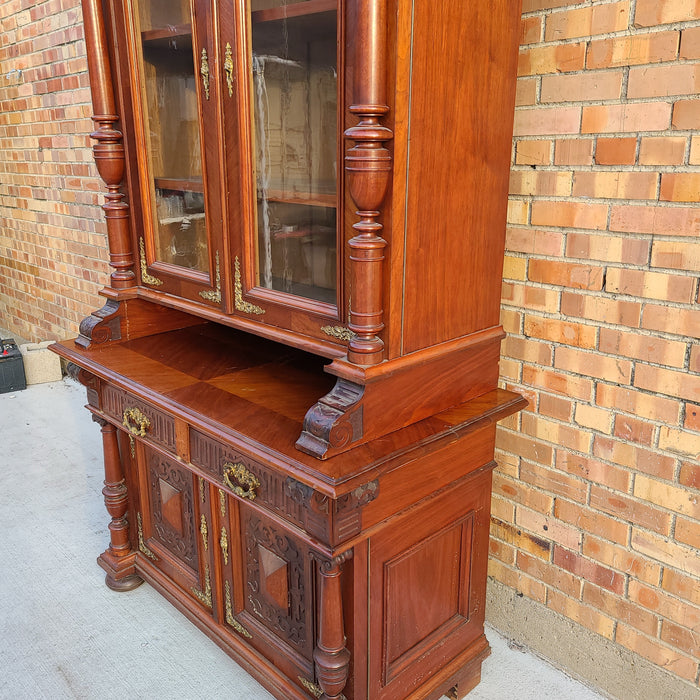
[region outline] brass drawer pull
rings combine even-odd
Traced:
[[[123,412],[123,425],[133,436],[144,437],[147,431],[151,426],[151,422],[148,417],[141,412],[137,407],[126,407]]]
[[[256,499],[256,494],[255,489],[259,487],[260,483],[259,479],[246,468],[244,464],[240,463],[227,463],[223,464],[223,475],[224,483],[238,496],[252,500]]]

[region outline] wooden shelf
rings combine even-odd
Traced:
[[[253,24],[257,23],[274,21],[331,11],[337,11],[337,0],[309,0],[307,1],[284,6],[277,8],[273,8],[255,11],[251,13],[251,20]]]
[[[164,178],[154,178],[155,187],[159,189],[181,191],[204,192],[203,182],[202,178]]]
[[[184,40],[183,48],[186,46],[191,47],[192,41],[192,28],[191,24],[183,24],[181,25],[175,25],[141,32],[141,37],[143,45],[147,47],[162,48],[169,46],[170,42],[174,39]]]
[[[333,208],[337,208],[337,195],[334,193],[325,194],[321,193],[287,192],[280,190],[268,190],[266,194],[267,201],[284,203]]]

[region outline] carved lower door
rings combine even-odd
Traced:
[[[212,574],[209,561],[211,532],[210,494],[204,480],[194,475],[176,460],[148,446],[137,442],[135,446],[138,465],[140,498],[140,509],[137,513],[138,545],[140,553],[186,593],[197,601],[206,609],[213,610]]]
[[[309,547],[279,523],[241,501],[228,496],[220,502],[221,512],[225,512],[224,525],[221,529],[219,547],[221,551],[226,625],[236,634],[245,638],[248,644],[270,659],[280,671],[312,695],[318,690],[314,678],[313,652],[315,640],[314,612],[315,608],[315,560]]]

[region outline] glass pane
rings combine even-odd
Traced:
[[[337,83],[337,0],[251,0],[253,118],[256,147],[258,277],[260,286],[328,303],[336,303],[336,265]]]
[[[152,194],[156,259],[163,262],[206,272],[209,268],[209,262],[202,175],[202,162],[197,102],[198,74],[195,70],[189,2],[178,0],[139,0],[139,11],[142,46],[145,109],[144,120],[149,160],[149,173],[153,183]]]

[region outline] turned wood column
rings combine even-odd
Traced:
[[[349,672],[350,653],[345,644],[341,582],[341,569],[343,562],[352,557],[353,552],[349,551],[330,560],[323,560],[319,562],[320,584],[318,611],[319,616],[317,644],[313,654],[318,682],[323,692],[320,700],[340,700]]]
[[[120,190],[125,168],[125,156],[122,134],[116,127],[119,117],[116,112],[112,77],[109,60],[108,46],[101,0],[82,0],[82,6],[93,109],[96,129],[90,136],[98,142],[92,147],[98,171],[107,186],[106,202],[103,206],[106,218],[110,257],[110,266],[115,269],[111,276],[111,287],[116,290],[128,289],[137,285],[134,270],[135,259],[129,227],[129,209]]]
[[[358,209],[356,213],[360,220],[352,226],[357,234],[349,241],[350,255],[351,295],[349,329],[356,335],[349,341],[348,360],[360,365],[374,365],[384,360],[383,343],[378,335],[384,327],[382,298],[384,249],[388,242],[381,236],[383,227],[377,220],[387,192],[392,166],[391,154],[384,145],[393,137],[391,130],[381,124],[379,120],[390,111],[386,103],[386,11],[385,0],[357,0],[357,34],[352,41],[356,45],[353,103],[348,110],[359,118],[359,124],[346,130],[345,137],[356,144],[346,152],[345,167],[349,191]]]
[[[103,445],[105,477],[103,492],[106,508],[112,520],[109,525],[110,543],[107,551],[102,554],[98,560],[102,567],[107,571],[106,580],[107,586],[118,591],[131,590],[142,583],[142,579],[133,573],[133,564],[134,552],[131,546],[129,536],[129,526],[127,518],[128,500],[128,493],[120,457],[116,428],[112,424],[94,415],[93,420],[101,426]]]

